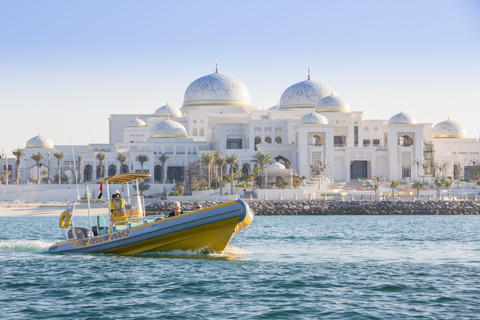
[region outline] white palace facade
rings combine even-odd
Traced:
[[[95,155],[101,152],[107,155],[103,162],[105,176],[120,173],[120,163],[117,159],[117,153],[123,153],[128,157],[122,172],[140,171],[142,166],[136,159],[138,155],[145,155],[149,158],[143,165],[143,171],[153,174],[150,184],[159,185],[158,189],[167,182],[185,181],[193,167],[204,173],[200,160],[202,152],[220,150],[223,157],[234,154],[238,157],[238,165],[244,174],[251,174],[254,166],[252,159],[256,152],[269,153],[275,161],[271,166],[280,174],[284,170],[313,180],[313,167],[320,162],[328,164],[327,179],[342,182],[382,175],[387,180],[411,181],[433,176],[464,178],[468,168],[479,158],[480,142],[474,138],[468,138],[465,130],[461,124],[449,119],[437,124],[417,122],[413,116],[403,112],[393,115],[390,119],[378,120],[364,119],[362,111],[352,111],[348,102],[337,95],[335,90],[310,78],[292,85],[282,93],[278,105],[266,110],[260,110],[252,106],[248,88],[238,79],[217,72],[194,80],[185,91],[183,105],[179,108],[167,104],[148,114],[112,114],[109,120],[109,143],[78,146],[56,145],[49,139],[41,135],[34,137],[27,142],[19,173],[24,184],[37,175],[36,162],[31,159],[33,153],[41,152],[45,155],[41,165],[49,168],[51,178],[57,174],[57,162],[52,154],[63,151],[64,157],[61,162],[62,173],[71,174],[75,167],[81,181],[93,179],[100,176],[100,164]],[[13,181],[16,171],[14,159],[9,160]],[[167,154],[168,160],[163,164],[159,159],[160,154]]]

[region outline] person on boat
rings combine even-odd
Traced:
[[[196,210],[198,210],[202,209],[202,205],[199,203],[197,203],[195,207]]]
[[[110,209],[112,213],[116,210],[123,210],[125,206],[126,205],[127,205],[126,201],[122,198],[120,192],[117,190],[115,190],[112,196],[112,200],[110,202]]]
[[[173,211],[169,213],[168,217],[171,217],[176,216],[182,214],[183,214],[183,212],[181,208],[180,202],[176,201],[175,203],[174,201],[174,206]]]

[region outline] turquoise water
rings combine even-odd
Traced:
[[[64,238],[56,217],[35,217],[1,218],[0,247],[0,318],[13,319],[290,319],[479,319],[480,312],[480,218],[475,216],[257,216],[251,226],[235,237],[224,254],[210,255],[199,252],[178,252],[130,256],[51,254],[43,252],[49,245]]]

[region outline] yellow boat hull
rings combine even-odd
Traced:
[[[159,221],[144,224],[140,226],[104,235],[83,239],[60,242],[50,247],[49,252],[71,252],[116,254],[127,255],[148,252],[161,252],[179,250],[205,249],[218,252],[223,251],[235,234],[240,232],[253,221],[253,213],[246,203],[241,200],[237,200],[212,207]]]

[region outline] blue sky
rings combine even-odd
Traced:
[[[438,123],[449,116],[464,125],[470,137],[478,137],[480,130],[479,118],[480,96],[480,1],[311,1],[146,1],[0,1],[0,110],[3,114],[0,129],[0,147],[9,151],[17,147],[24,147],[27,140],[40,133],[52,139],[55,144],[80,144],[108,142],[108,116],[114,113],[152,113],[168,101],[175,106],[181,107],[185,89],[193,80],[215,71],[215,60],[219,61],[221,72],[242,80],[250,90],[254,107],[265,109],[275,104],[285,89],[292,84],[307,79],[307,68],[311,68],[312,78],[334,88],[337,94],[349,102],[352,110],[363,111],[366,119],[386,119],[402,110],[413,115],[420,122]]]

